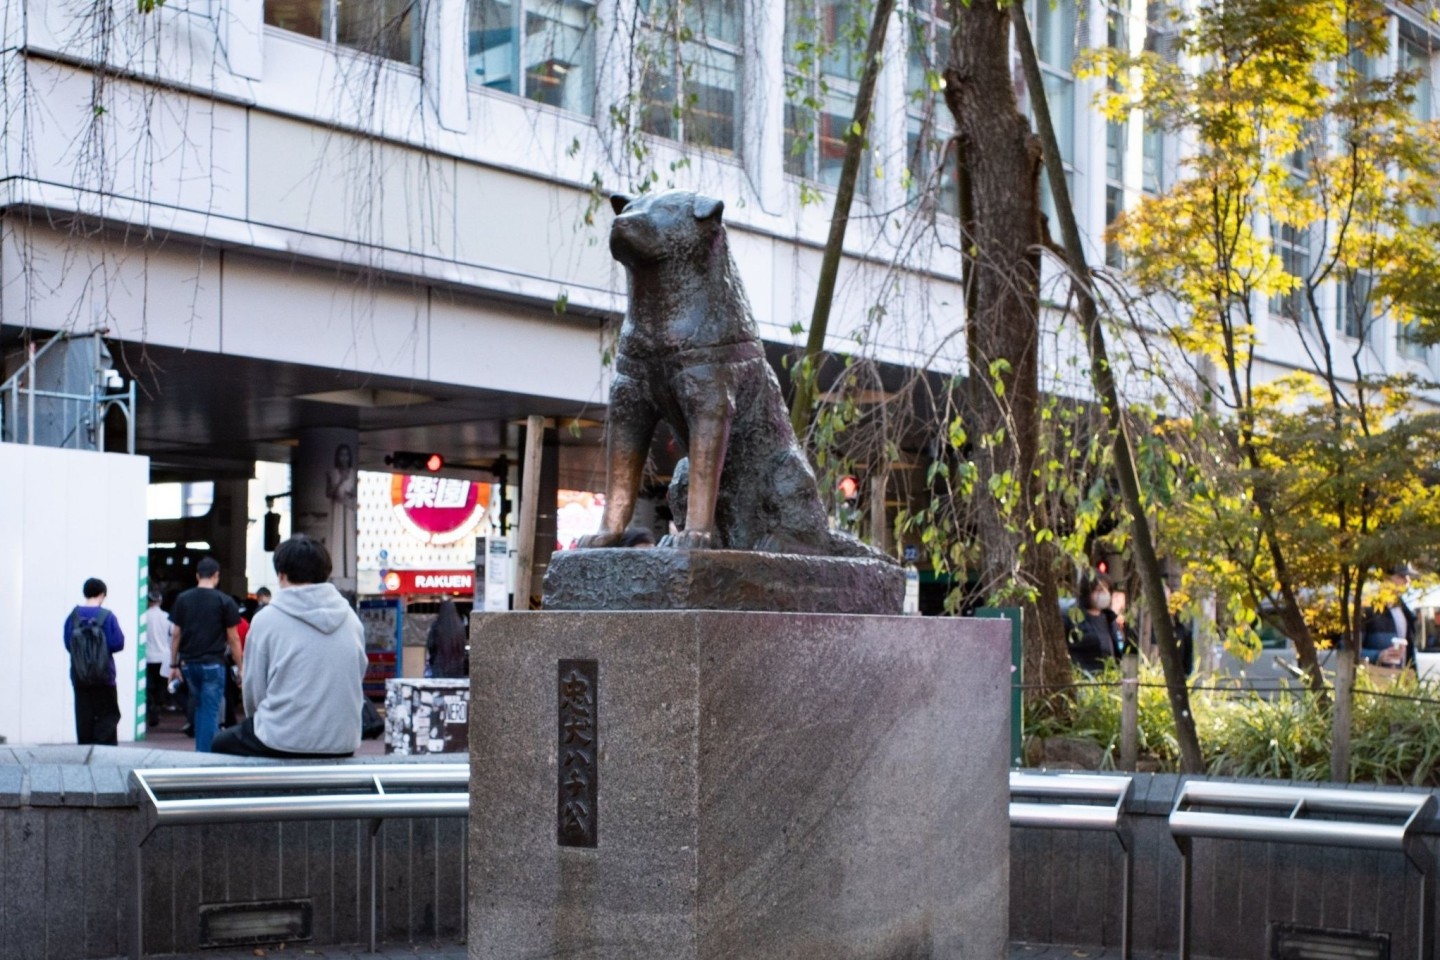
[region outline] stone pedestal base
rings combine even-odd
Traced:
[[[647,549],[584,549],[559,552],[552,557],[544,579],[544,609],[550,611],[722,610],[727,611],[777,611],[791,613],[900,614],[904,593],[904,572],[900,566],[880,559],[781,554],[732,550],[686,550],[658,547]]]
[[[477,613],[472,643],[469,955],[473,960],[564,957],[591,960],[1000,960],[1006,949],[1008,914],[1008,624],[998,621],[732,612]],[[595,831],[595,847],[565,847],[567,801],[579,797]],[[594,687],[584,680],[585,661],[594,661]],[[593,733],[593,767],[581,747]]]

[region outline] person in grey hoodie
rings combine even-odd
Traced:
[[[328,580],[332,562],[323,545],[299,533],[278,546],[273,558],[281,589],[270,604],[257,611],[247,638],[242,685],[246,720],[217,734],[212,748],[215,753],[284,758],[349,757],[361,743],[362,684],[367,665],[362,625],[348,602]]]

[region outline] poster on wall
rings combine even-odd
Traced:
[[[403,612],[400,599],[362,599],[358,605],[358,612],[364,631],[365,645],[368,664],[364,680],[365,696],[378,698],[385,695],[385,680],[397,675],[398,655],[400,650]]]

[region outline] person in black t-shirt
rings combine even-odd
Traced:
[[[237,667],[241,665],[243,656],[237,629],[240,617],[237,605],[231,597],[217,589],[221,567],[215,559],[206,556],[196,567],[197,587],[187,590],[178,597],[171,612],[172,629],[171,678],[183,675],[191,700],[195,705],[193,724],[197,752],[210,752],[214,736],[219,731],[219,718],[225,687],[227,649]]]

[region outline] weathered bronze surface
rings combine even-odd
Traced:
[[[753,315],[727,243],[722,201],[689,192],[674,191],[633,198],[616,194],[610,244],[612,255],[628,269],[630,305],[619,338],[607,429],[609,482],[600,533],[582,539],[580,547],[617,546],[631,518],[652,436],[662,418],[688,450],[688,477],[672,495],[684,498],[682,528],[660,544],[684,549],[723,548],[777,553],[872,558],[878,562],[894,562],[852,537],[829,529],[809,462],[797,443],[777,380],[766,360]]]
[[[557,841],[560,846],[596,847],[598,839],[598,742],[599,732],[598,661],[591,659],[560,659],[558,667]]]

